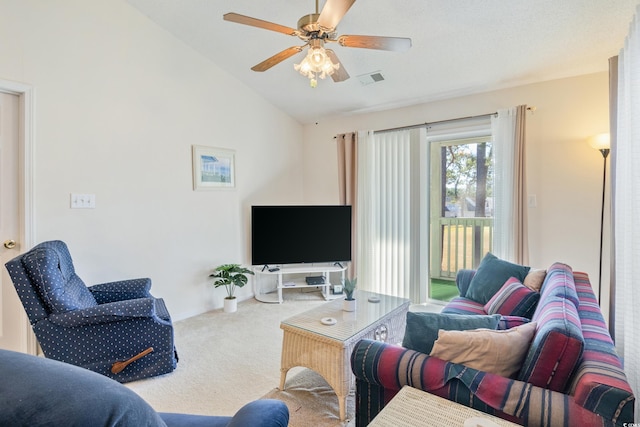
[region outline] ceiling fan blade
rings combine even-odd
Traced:
[[[251,68],[253,71],[262,72],[267,70],[288,58],[302,51],[305,46],[295,46],[284,50],[276,54]]]
[[[335,64],[339,64],[339,68],[336,70],[334,72],[331,76],[334,82],[340,82],[349,79],[350,76],[332,49],[325,49],[325,51],[330,60]]]
[[[223,15],[224,20],[232,22],[256,27],[289,35],[297,35],[298,31],[292,28],[270,22],[242,15],[235,13],[228,13]]]
[[[321,12],[317,22],[319,26],[325,29],[335,29],[340,21],[344,16],[356,0],[327,0]]]
[[[411,46],[411,39],[407,38],[376,36],[350,35],[343,35],[338,38],[339,44],[346,47],[362,48],[383,50],[403,52],[408,50]]]

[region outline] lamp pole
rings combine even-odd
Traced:
[[[603,237],[604,217],[605,203],[606,181],[606,168],[607,158],[611,150],[607,148],[602,148],[604,149],[599,149],[603,157],[603,161],[604,165],[603,170],[603,181],[602,194],[601,215],[600,244],[599,263],[598,300],[598,304],[601,305],[602,269],[603,247]]]

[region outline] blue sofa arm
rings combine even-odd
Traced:
[[[92,293],[98,304],[102,304],[112,302],[140,298],[144,298],[153,297],[150,293],[151,283],[151,278],[139,278],[98,284],[88,287],[89,291]]]
[[[282,401],[264,399],[252,402],[241,408],[233,417],[180,414],[159,414],[135,392],[111,379],[83,368],[54,360],[0,349],[0,426],[24,427],[51,426],[83,427],[90,426],[135,426],[204,427],[237,427],[241,426],[274,427],[287,427],[290,412]]]
[[[462,269],[457,272],[456,277],[456,284],[458,288],[461,297],[465,297],[469,287],[471,281],[475,275],[476,270],[466,269]]]
[[[175,413],[161,413],[159,414],[168,427],[279,427],[287,427],[289,419],[289,412],[285,403],[279,400],[271,399],[263,399],[251,402],[245,405],[232,417],[177,414]]]
[[[153,318],[160,323],[170,325],[170,321],[167,321],[156,316],[156,300],[153,298],[140,298],[136,299],[108,303],[80,310],[76,310],[63,313],[51,314],[48,319],[51,323],[65,327],[76,327],[86,325],[92,325],[113,322],[117,322],[129,319],[144,318]]]

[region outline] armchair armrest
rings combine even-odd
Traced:
[[[458,288],[461,297],[465,297],[469,287],[471,281],[476,274],[476,270],[466,269],[462,269],[457,272],[456,277],[456,284]]]
[[[138,278],[92,285],[88,288],[98,303],[99,304],[121,301],[139,298],[148,298],[153,296],[150,294],[151,282],[151,278]]]
[[[107,303],[85,309],[71,311],[63,313],[51,314],[48,318],[49,321],[57,325],[65,327],[75,327],[79,326],[100,324],[121,321],[129,319],[142,318],[157,318],[156,313],[155,298],[139,298],[130,300]],[[164,322],[161,318],[156,320]]]

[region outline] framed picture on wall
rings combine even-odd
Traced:
[[[224,149],[204,146],[192,145],[193,179],[194,190],[202,190],[226,188],[235,188],[235,150]]]

